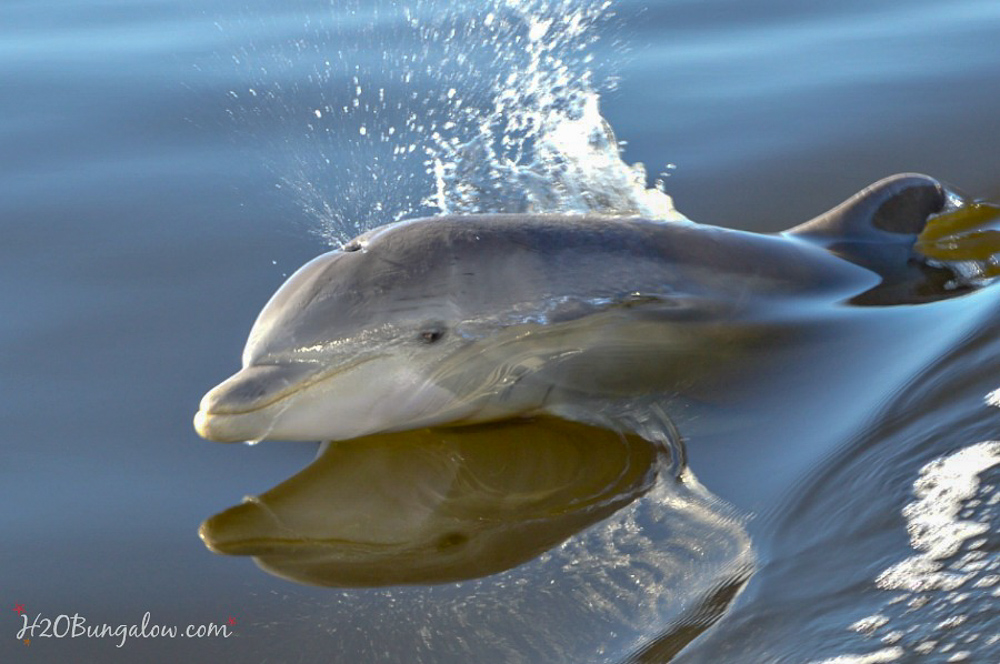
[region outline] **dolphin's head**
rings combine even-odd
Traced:
[[[501,268],[486,270],[482,264],[493,252],[481,252],[476,232],[431,219],[389,225],[361,236],[340,249],[319,256],[294,273],[263,308],[252,329],[242,357],[243,369],[205,394],[194,422],[199,435],[215,441],[302,440],[341,440],[374,433],[488,419],[482,411],[491,388],[464,382],[458,387],[442,377],[453,370],[462,350],[481,339],[477,330],[496,330],[496,326],[482,324],[485,318],[507,311],[519,298],[510,285],[530,279],[535,259],[518,259],[518,252],[508,252]]]
[[[468,343],[453,329],[463,313],[443,283],[448,266],[439,265],[434,252],[382,246],[369,252],[370,233],[337,250],[319,256],[294,273],[264,307],[253,326],[242,357],[243,368],[203,396],[194,426],[202,437],[223,442],[266,439],[299,440],[347,439],[367,434],[462,419],[476,411],[476,405],[460,398],[431,380],[433,369]]]

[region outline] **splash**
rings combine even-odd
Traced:
[[[472,7],[436,0],[362,2],[347,0],[322,11],[292,7],[290,24],[267,28],[281,37],[240,46],[232,60],[246,72],[244,88],[230,90],[230,113],[256,140],[265,139],[267,157],[283,191],[291,195],[313,222],[315,232],[334,247],[358,233],[400,218],[446,213],[523,212],[639,215],[662,220],[683,219],[663,189],[662,178],[649,187],[644,165],[625,163],[620,145],[600,110],[600,94],[613,87],[614,48],[600,43],[614,24],[611,0],[489,0]]]
[[[486,19],[499,27],[499,46],[507,46],[490,83],[488,105],[464,115],[464,126],[433,134],[428,152],[437,190],[428,200],[441,213],[508,212],[635,214],[662,220],[683,219],[662,189],[662,180],[649,189],[643,164],[626,164],[621,157],[621,149],[609,123],[601,115],[590,49],[597,40],[596,29],[611,2],[590,3],[567,0],[553,4],[536,0],[501,0]]]

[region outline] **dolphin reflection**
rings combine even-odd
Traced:
[[[497,661],[514,661],[532,652],[534,661],[583,661],[609,639],[627,652],[676,652],[717,620],[742,589],[754,567],[754,554],[742,519],[702,487],[688,468],[677,471],[665,449],[641,438],[551,417],[381,435],[329,444],[311,465],[280,485],[204,521],[199,534],[215,552],[250,556],[267,572],[299,583],[330,587],[409,586],[385,591],[406,601],[384,603],[382,594],[351,593],[340,596],[337,623],[351,635],[354,616],[377,615],[383,640],[410,639],[413,625],[430,625],[434,634],[468,633],[470,616],[488,614],[490,620],[474,622],[470,640],[497,648]],[[435,652],[434,644],[422,643],[414,648]]]
[[[605,518],[649,490],[655,479],[659,451],[645,440],[583,425],[543,419],[375,436],[329,445],[310,466],[271,490],[208,519],[199,531],[206,544],[215,552],[254,556],[261,567],[278,575],[305,583],[327,586],[361,586],[446,582],[485,576],[513,567],[547,550],[590,525]]]

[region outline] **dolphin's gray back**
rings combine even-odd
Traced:
[[[390,285],[404,297],[419,291],[453,298],[474,309],[491,309],[559,298],[612,298],[626,294],[677,296],[713,295],[718,298],[755,290],[756,294],[809,292],[834,286],[843,287],[843,280],[860,274],[809,243],[791,242],[786,239],[682,222],[661,222],[632,218],[554,215],[477,215],[448,216],[405,223],[386,231],[373,233],[365,254],[365,283]],[[481,304],[467,298],[482,297]]]
[[[398,338],[401,330],[424,326],[483,323],[491,328],[533,321],[547,323],[574,319],[602,308],[656,303],[659,310],[686,316],[738,317],[742,311],[768,311],[759,305],[769,299],[824,295],[841,300],[875,287],[885,275],[910,262],[913,240],[931,215],[943,207],[943,188],[927,176],[903,175],[882,180],[830,212],[783,235],[764,235],[684,222],[662,222],[615,216],[502,214],[442,216],[395,223],[368,232],[339,249],[316,258],[291,277],[261,312],[244,353],[249,362],[267,355],[371,335],[373,342]]]
[[[398,336],[398,329],[439,322],[496,325],[563,320],[631,299],[653,298],[689,312],[692,302],[704,297],[716,302],[743,301],[776,293],[791,295],[836,287],[871,276],[809,243],[687,223],[651,221],[633,218],[555,215],[462,215],[422,219],[392,224],[361,236],[344,248],[319,256],[294,274],[263,309],[248,341],[244,359],[254,361],[266,355],[307,348],[385,330],[387,339]]]

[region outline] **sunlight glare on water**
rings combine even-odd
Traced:
[[[995,552],[996,523],[1000,494],[995,483],[997,475],[993,470],[1000,466],[1000,441],[986,441],[965,448],[926,464],[912,487],[916,499],[903,509],[911,546],[917,553],[885,569],[874,581],[879,589],[896,593],[879,612],[856,621],[848,628],[868,639],[878,638],[887,647],[864,655],[847,655],[825,660],[819,664],[858,664],[899,661],[908,656],[927,657],[935,653],[949,657],[948,661],[974,661],[971,654],[1000,644],[1000,633],[991,619],[1000,593],[1000,561]],[[986,399],[992,406],[994,392]]]

